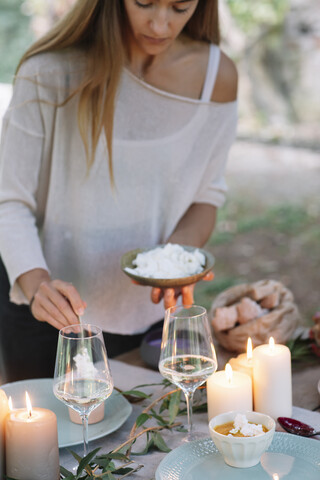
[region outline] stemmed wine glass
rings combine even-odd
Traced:
[[[193,396],[195,391],[217,368],[217,362],[216,355],[211,335],[206,309],[203,306],[192,305],[188,306],[174,306],[166,310],[165,315],[159,364],[159,370],[162,375],[180,388],[184,392],[187,406],[188,422],[188,434],[184,441],[190,441],[202,436],[193,432],[192,415]]]
[[[107,354],[101,329],[96,326],[88,324],[81,324],[64,327],[59,332],[53,387],[53,391],[56,397],[81,415],[83,430],[84,455],[88,454],[88,417],[92,410],[93,410],[111,395],[113,388],[113,383],[108,364]]]

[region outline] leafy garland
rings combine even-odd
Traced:
[[[108,453],[103,454],[99,454],[100,448],[97,448],[89,453],[83,458],[71,450],[70,452],[77,461],[79,465],[75,474],[71,472],[62,466],[60,466],[60,480],[99,480],[103,479],[108,480],[120,480],[140,470],[143,466],[132,460],[132,456],[146,455],[149,451],[156,450],[167,453],[171,450],[167,445],[160,432],[163,430],[168,430],[185,431],[181,423],[176,421],[177,415],[186,415],[186,407],[181,408],[181,389],[175,389],[164,393],[144,408],[135,421],[126,441]],[[165,390],[173,385],[165,378],[162,382],[153,384],[140,385],[131,390],[123,392],[118,391],[133,404],[143,400],[150,399],[151,396],[138,389],[153,386],[162,386]],[[132,448],[136,441],[141,436],[146,436],[146,444],[142,451],[138,452],[132,452]],[[207,411],[207,403],[202,401],[203,395],[200,396],[192,411],[197,412]],[[146,426],[146,423],[151,420],[157,425]],[[15,480],[15,479],[5,476],[6,480]],[[206,387],[200,387],[199,391],[203,390]]]
[[[293,364],[294,365],[301,363],[319,364],[320,358],[320,311],[317,311],[312,317],[314,324],[310,327],[301,328],[297,330],[297,335],[288,342],[287,345],[291,352],[291,356]]]

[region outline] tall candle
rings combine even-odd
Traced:
[[[6,418],[9,413],[8,399],[4,390],[0,389],[0,478],[3,479],[5,474],[5,426]]]
[[[56,416],[52,411],[41,408],[32,408],[30,403],[26,409],[17,409],[10,412],[6,424],[6,462],[7,476],[20,480],[59,480],[59,454]]]
[[[271,337],[268,345],[260,345],[253,350],[253,365],[255,410],[269,415],[275,419],[280,416],[290,417],[292,413],[292,388],[291,365],[291,356],[289,348],[284,345],[278,344],[274,344],[273,338]]]
[[[209,421],[218,414],[234,410],[239,411],[252,411],[252,381],[249,375],[239,372],[233,372],[230,364],[227,364],[225,370],[214,373],[207,379],[207,395],[208,413]]]
[[[253,381],[253,360],[252,341],[250,337],[249,336],[247,343],[247,352],[239,355],[237,357],[233,358],[230,359],[229,362],[233,370],[248,374],[252,379]]]

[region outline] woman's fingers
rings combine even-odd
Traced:
[[[202,279],[202,280],[206,281],[210,281],[214,279],[214,273],[211,271],[207,273]]]
[[[45,322],[51,325],[59,330],[64,327],[68,325],[64,317],[58,316],[54,316],[52,315],[40,305],[34,305],[33,303],[32,308],[32,312],[34,316],[38,321]]]
[[[60,280],[54,280],[52,283],[55,288],[68,300],[71,305],[73,312],[78,316],[84,315],[85,304],[82,300],[77,290],[71,283],[63,282]],[[61,303],[61,306],[64,310],[67,304]]]
[[[161,300],[163,297],[163,291],[162,289],[157,287],[153,287],[151,291],[151,299],[153,303],[158,304]]]
[[[183,287],[174,289],[172,288],[163,289],[155,287],[151,289],[151,299],[153,303],[158,304],[163,297],[165,309],[175,305],[178,297],[182,294],[182,299],[183,305],[192,305],[194,302],[194,290],[195,284],[191,284]],[[202,280],[207,281],[211,281],[214,277],[214,273],[211,271],[204,276]]]
[[[164,290],[163,298],[164,302],[164,305],[165,309],[166,309],[175,305],[176,303],[176,293],[174,288],[168,288]]]
[[[193,285],[190,285],[182,287],[181,291],[182,297],[182,302],[184,306],[191,305],[194,303],[194,288],[195,284],[191,284]]]
[[[65,326],[79,323],[78,316],[82,315],[86,307],[86,303],[82,301],[81,297],[73,285],[69,283],[58,280],[53,280],[55,281],[42,282],[34,296],[34,300],[32,304],[32,312],[36,319],[49,323],[57,328],[61,328]]]

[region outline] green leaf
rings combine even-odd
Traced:
[[[84,457],[80,460],[79,465],[77,470],[77,474],[76,478],[78,479],[81,473],[85,470],[91,475],[92,475],[92,470],[89,464],[90,464],[91,460],[95,457],[96,453],[101,449],[99,448],[96,449],[90,452]]]
[[[169,423],[166,419],[159,415],[152,409],[151,412],[150,411],[152,417],[157,420],[157,423],[162,426],[169,425]]]
[[[149,393],[149,395],[141,391],[137,390],[130,390],[122,392],[121,391],[121,395],[128,396],[135,396],[141,398],[145,398],[145,399],[150,397],[151,396]]]
[[[81,457],[75,452],[71,450],[68,450],[71,454],[78,462],[79,464],[80,462],[82,458],[83,457]]]
[[[159,432],[153,432],[152,435],[154,443],[155,446],[161,451],[167,453],[171,451],[172,450],[168,447],[163,438]]]
[[[74,476],[72,472],[67,470],[67,469],[60,465],[60,474],[64,476],[65,479],[74,479]]]
[[[125,475],[129,473],[130,472],[132,472],[136,469],[129,467],[120,467],[113,472],[114,473],[116,473],[118,475]]]
[[[179,391],[172,393],[170,397],[169,408],[169,423],[173,423],[175,419],[179,412],[180,402],[181,394],[181,390],[177,390]]]
[[[183,425],[178,425],[180,426],[176,427],[175,431],[176,429],[176,431],[186,433],[188,431],[186,427]]]
[[[205,402],[203,403],[198,405],[194,405],[193,408],[193,413],[204,413],[208,411],[207,402]]]
[[[95,464],[101,468],[105,469],[103,470],[105,471],[109,469],[112,470],[114,467],[115,469],[114,464],[112,460],[117,460],[125,462],[129,461],[130,459],[128,456],[122,453],[116,452],[115,453],[111,452],[110,453],[98,456],[95,457]]]
[[[161,413],[165,410],[168,410],[169,406],[169,401],[171,400],[167,397],[166,397],[161,404],[159,409],[159,413]]]
[[[154,441],[151,435],[151,439],[148,431],[146,435],[147,437],[146,444],[144,448],[144,449],[139,452],[132,452],[132,455],[146,455],[149,451],[154,445]]]
[[[151,418],[152,417],[148,414],[146,413],[142,413],[137,417],[136,422],[137,427],[139,427],[144,424],[147,420]]]

